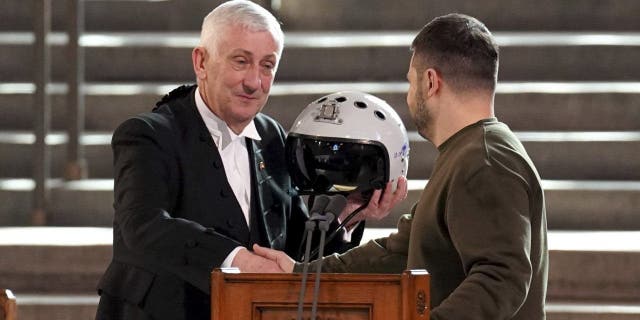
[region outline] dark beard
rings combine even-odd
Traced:
[[[421,89],[415,93],[416,108],[415,111],[412,115],[413,122],[415,124],[419,134],[425,139],[429,140],[430,132],[430,124],[432,121],[432,117],[426,105],[426,101],[423,97]]]

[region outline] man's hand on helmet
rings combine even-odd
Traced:
[[[348,231],[351,226],[355,226],[358,222],[368,219],[378,220],[382,219],[388,215],[392,208],[407,197],[408,190],[406,177],[400,176],[397,180],[397,187],[393,190],[394,181],[389,181],[385,187],[384,191],[379,189],[374,190],[370,198],[367,206],[351,220],[347,226]],[[340,224],[346,217],[365,203],[366,199],[358,192],[352,192],[347,198],[347,204],[337,219]]]

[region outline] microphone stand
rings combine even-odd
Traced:
[[[324,212],[330,201],[329,196],[323,195],[316,199],[311,211],[311,216],[305,224],[305,230],[307,234],[305,255],[304,253],[303,269],[301,287],[298,300],[297,313],[296,320],[301,320],[303,313],[303,306],[306,289],[306,285],[308,273],[310,254],[313,232],[316,226],[317,221],[325,219]]]
[[[312,312],[311,319],[316,319],[318,299],[319,288],[320,282],[320,276],[322,265],[323,260],[321,258],[323,254],[326,232],[329,230],[329,226],[335,217],[333,213],[327,212],[323,219],[318,222],[318,227],[321,233],[320,236],[319,255],[320,259],[318,261],[316,269],[316,273],[314,286],[314,290],[312,302]]]
[[[296,319],[301,320],[303,312],[303,304],[306,290],[306,286],[308,274],[309,262],[309,253],[310,251],[313,232],[315,228],[315,221],[310,220],[305,223],[305,229],[307,233],[306,247],[303,264],[303,269],[302,276],[301,287],[298,300],[297,311],[297,315]]]
[[[308,273],[309,260],[311,256],[310,251],[313,232],[317,223],[320,233],[320,242],[318,248],[319,254],[319,258],[322,258],[325,244],[326,234],[337,213],[338,214],[343,210],[347,203],[346,197],[339,195],[331,197],[323,195],[318,198],[311,211],[311,216],[305,224],[305,230],[307,233],[307,241],[303,265],[303,271],[302,280],[298,303],[297,320],[302,320],[304,296],[305,296]],[[316,319],[318,298],[322,260],[323,259],[319,259],[316,270],[316,274],[312,302],[312,315],[311,319]],[[351,213],[352,218],[357,212]]]

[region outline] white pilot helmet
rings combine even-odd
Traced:
[[[314,194],[335,192],[366,191],[383,188],[388,181],[397,181],[398,176],[407,175],[409,156],[409,142],[405,127],[399,116],[392,107],[383,100],[370,94],[353,91],[342,91],[325,96],[310,103],[298,116],[289,133],[286,143],[286,162],[294,184],[301,193]]]

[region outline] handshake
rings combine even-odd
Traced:
[[[295,263],[295,261],[284,252],[264,247],[254,244],[252,252],[244,248],[239,251],[233,261],[232,266],[237,267],[243,272],[258,273],[292,273]]]
[[[342,224],[346,220],[349,224],[345,227],[349,229],[353,227],[358,223],[366,219],[370,219],[379,220],[387,216],[392,208],[398,203],[406,198],[407,194],[407,179],[402,175],[397,182],[397,188],[392,192],[392,182],[388,182],[384,191],[378,189],[374,190],[368,202],[364,199],[360,193],[351,193],[346,199],[346,204],[338,216],[338,222]],[[233,260],[230,266],[239,268],[241,272],[254,273],[289,273],[293,272],[296,261],[283,252],[254,244],[251,251],[245,248],[240,249]],[[359,209],[361,209],[360,214],[354,216],[351,215]],[[350,214],[354,219],[350,219]]]

